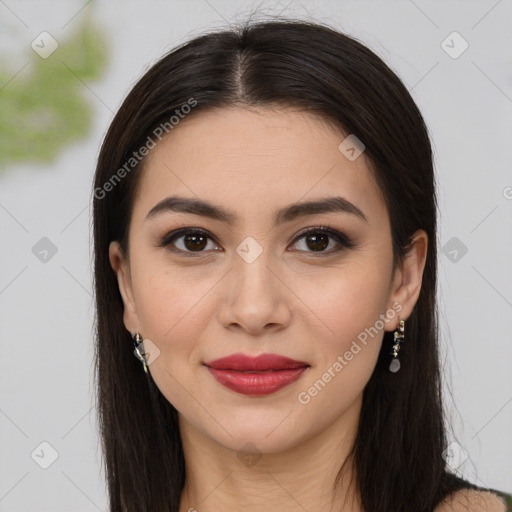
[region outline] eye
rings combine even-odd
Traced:
[[[175,247],[169,249],[175,252],[182,253],[187,256],[193,256],[193,253],[201,253],[208,249],[212,248],[211,246],[208,248],[208,240],[213,240],[211,236],[207,232],[197,228],[183,228],[168,234],[163,238],[159,244],[162,248],[172,245]],[[213,243],[213,249],[218,250],[218,246]]]
[[[212,250],[216,251],[221,250],[218,246],[213,238],[208,232],[198,228],[183,228],[167,234],[158,245],[161,247],[167,247],[173,252],[179,253],[188,256],[200,255],[208,250]],[[309,252],[323,254],[330,254],[340,251],[344,248],[352,248],[354,245],[347,236],[342,233],[327,226],[318,226],[304,231],[297,236],[291,244],[295,244],[304,239],[304,245],[306,249],[298,249],[302,252]],[[335,245],[334,250],[331,246],[334,239]],[[212,241],[209,248],[208,241]],[[331,247],[327,252],[325,249]],[[338,246],[336,249],[336,242]]]
[[[303,240],[303,246],[306,252],[320,253],[320,255],[325,253],[330,254],[337,252],[345,248],[352,248],[354,245],[347,236],[342,233],[327,226],[319,226],[314,228],[310,228],[297,236],[293,243]],[[338,247],[327,251],[325,249],[331,246],[332,239],[338,244]]]

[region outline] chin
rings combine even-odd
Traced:
[[[251,410],[240,416],[230,416],[217,409],[218,414],[214,415],[217,421],[210,419],[206,422],[202,419],[199,424],[194,422],[196,428],[205,436],[216,443],[236,452],[277,453],[291,448],[299,442],[306,435],[303,431],[305,426],[302,422],[300,432],[296,422],[291,420],[293,413],[288,417],[289,411],[281,408],[265,414],[261,411]],[[220,421],[216,418],[224,418]]]
[[[279,453],[293,448],[299,442],[296,438],[297,433],[292,434],[288,431],[284,431],[280,433],[274,432],[269,435],[267,431],[263,432],[252,429],[242,429],[232,437],[227,435],[222,438],[215,440],[220,444],[233,451],[239,456],[249,454],[258,455]]]

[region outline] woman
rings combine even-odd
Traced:
[[[422,116],[401,81],[377,56],[359,42],[324,25],[284,19],[200,36],[167,54],[147,72],[128,95],[108,130],[99,157],[94,186],[95,289],[97,305],[97,380],[102,438],[111,511],[360,511],[506,511],[506,494],[479,488],[451,474],[445,456],[447,447],[440,381],[436,295],[436,194],[430,141]]]

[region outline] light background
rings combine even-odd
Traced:
[[[99,80],[80,83],[82,94],[94,112],[93,126],[86,138],[64,148],[50,164],[24,163],[4,166],[0,171],[0,330],[2,343],[0,429],[2,450],[0,473],[0,510],[13,512],[106,510],[106,496],[94,407],[90,227],[89,207],[95,162],[105,130],[127,92],[147,67],[172,47],[196,35],[234,21],[242,21],[259,2],[215,0],[165,1],[42,1],[0,0],[0,41],[2,53],[14,57],[9,83],[0,84],[0,94],[23,80],[35,57],[30,43],[45,30],[58,41],[66,41],[87,11],[108,37],[108,65]],[[462,474],[477,484],[512,492],[512,270],[512,174],[511,170],[512,112],[512,0],[453,1],[324,1],[263,2],[260,14],[307,17],[326,22],[360,39],[385,60],[407,85],[424,116],[434,144],[441,216],[439,220],[439,293],[444,375],[449,389],[445,396],[457,441],[452,456]],[[440,44],[455,30],[470,44],[457,59],[448,55]],[[44,264],[33,254],[32,247],[45,235],[57,246],[57,254]],[[52,450],[39,444],[46,440],[59,455],[51,466],[43,470],[30,455],[35,451],[49,458]],[[468,252],[453,261],[452,247],[441,249],[455,236]],[[59,58],[59,49],[48,59]]]

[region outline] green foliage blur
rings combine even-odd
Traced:
[[[53,161],[63,147],[86,136],[89,132],[92,124],[93,104],[92,94],[81,81],[87,84],[97,79],[106,66],[106,43],[102,33],[93,27],[89,17],[84,14],[84,20],[70,40],[60,41],[56,36],[59,46],[46,60],[42,58],[27,44],[29,65],[17,76],[11,80],[17,70],[0,69],[0,141],[0,169],[5,169],[6,164],[24,161],[32,161],[46,163]]]

